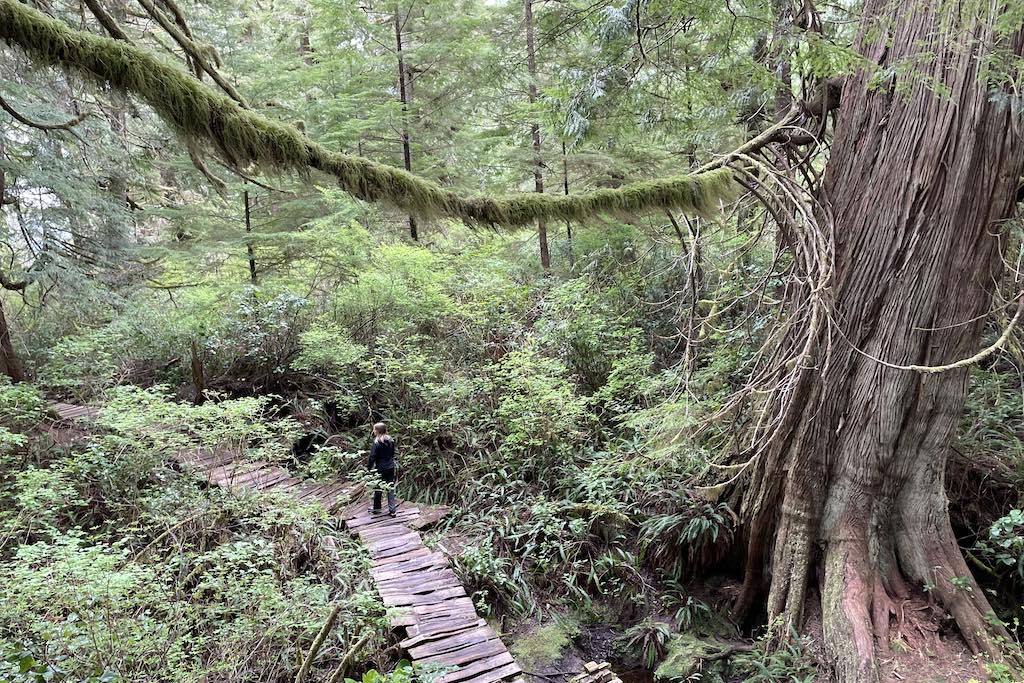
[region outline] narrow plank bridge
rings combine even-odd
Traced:
[[[368,512],[369,496],[364,486],[337,479],[325,482],[298,479],[278,464],[240,459],[238,453],[193,449],[176,453],[174,459],[185,470],[213,485],[241,491],[282,494],[307,503],[318,501],[331,513],[341,516],[347,528],[360,539],[371,555],[373,580],[389,614],[391,626],[406,635],[400,644],[414,662],[444,671],[439,683],[523,683],[522,672],[498,635],[479,615],[444,554],[427,548],[419,532],[443,516],[444,508],[423,509],[401,502],[397,516]],[[62,420],[87,420],[98,414],[95,408],[56,403],[52,408]]]

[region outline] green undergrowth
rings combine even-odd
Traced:
[[[0,650],[0,676],[39,673],[39,680],[97,680],[195,681],[228,678],[232,680],[272,680],[289,675],[334,606],[341,604],[335,638],[319,655],[326,667],[357,639],[372,633],[363,657],[386,646],[384,610],[371,586],[365,552],[320,508],[209,488],[169,467],[168,455],[180,448],[222,444],[251,457],[272,458],[289,444],[287,423],[262,418],[263,400],[243,399],[196,407],[171,401],[158,389],[117,388],[111,391],[97,425],[66,442],[39,428],[46,424],[38,394],[27,386],[0,386],[0,414],[22,439],[5,441],[0,513]]]

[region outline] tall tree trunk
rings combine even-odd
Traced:
[[[770,52],[768,59],[770,69],[777,80],[774,101],[774,117],[777,121],[787,112],[792,104],[792,72],[790,60],[791,48],[790,44],[792,27],[792,0],[772,0],[772,6],[774,21],[772,32]]]
[[[404,169],[412,173],[412,159],[408,112],[411,99],[410,81],[404,57],[403,44],[403,22],[400,10],[396,5],[394,17],[399,94],[402,113],[402,146]],[[410,236],[414,241],[418,239],[418,226],[415,216],[409,214],[408,220]]]
[[[23,381],[25,377],[20,360],[14,350],[11,339],[10,330],[2,304],[0,302],[0,372],[10,378],[15,383]]]
[[[537,78],[537,68],[534,29],[533,6],[533,0],[524,0],[527,57],[529,78],[529,101],[532,106],[538,99]],[[539,193],[544,193],[543,164],[541,154],[541,144],[540,125],[536,121],[531,124],[532,143],[534,156],[534,169],[535,191]],[[538,221],[538,234],[541,264],[544,269],[548,269],[550,265],[550,256],[547,235],[546,221],[542,219]]]
[[[570,195],[569,184],[567,145],[563,139],[562,144],[563,178],[563,188],[565,196]],[[574,258],[572,225],[570,220],[566,219],[566,232],[568,251],[568,258],[570,267],[574,267],[575,260]]]
[[[24,373],[20,360],[14,351],[9,328],[4,310],[0,301],[0,372],[8,377],[14,382],[24,381]],[[7,227],[6,216],[3,209],[6,195],[6,182],[5,169],[0,165],[0,221],[3,221],[3,229],[6,238]],[[5,145],[4,131],[0,131],[0,164],[4,163]]]
[[[245,230],[247,234],[246,244],[249,273],[252,286],[257,284],[257,269],[254,250],[254,246],[251,237],[252,230],[251,213],[251,204],[248,190],[243,192]]]
[[[926,585],[955,618],[966,642],[975,651],[995,652],[985,615],[992,611],[964,561],[950,526],[944,483],[947,456],[966,397],[969,368],[927,374],[888,367],[867,356],[898,365],[939,366],[975,353],[1000,271],[1002,222],[1014,209],[1014,193],[1024,167],[1024,145],[1013,128],[1011,109],[989,94],[996,87],[983,72],[996,44],[1018,56],[1023,53],[1021,32],[1001,40],[992,31],[996,16],[979,16],[954,3],[865,0],[858,50],[881,68],[912,63],[917,72],[892,77],[881,87],[868,87],[873,74],[864,72],[850,78],[844,89],[836,137],[820,197],[835,221],[835,270],[830,317],[836,328],[822,330],[817,348],[823,350],[804,369],[793,406],[769,448],[756,460],[743,514],[750,524],[746,576],[737,609],[745,612],[769,575],[768,613],[798,627],[812,576],[820,576],[824,637],[839,681],[877,681],[877,653],[888,651],[890,610],[894,599]]]

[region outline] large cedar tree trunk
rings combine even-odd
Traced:
[[[798,628],[806,598],[820,595],[826,648],[840,681],[874,681],[878,678],[877,656],[889,648],[890,609],[896,599],[925,586],[950,611],[973,651],[994,651],[985,617],[991,610],[964,561],[950,526],[944,482],[947,457],[964,404],[970,369],[926,373],[888,368],[863,354],[898,365],[939,366],[972,355],[980,348],[982,331],[1001,270],[1003,220],[1013,212],[1015,191],[1024,168],[1024,146],[1005,98],[992,95],[1003,87],[981,73],[994,44],[1021,56],[1022,35],[995,37],[990,16],[969,16],[974,3],[866,0],[858,50],[874,65],[914,67],[871,88],[869,72],[852,76],[845,86],[833,150],[819,199],[831,210],[835,228],[835,273],[831,296],[831,330],[823,330],[814,364],[806,369],[780,436],[754,465],[753,481],[744,505],[749,532],[746,578],[737,608],[744,613],[767,586],[769,615]]]

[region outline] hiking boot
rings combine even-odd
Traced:
[[[388,513],[391,518],[395,518],[397,516],[397,512],[396,510],[392,510]]]
[[[378,514],[382,512],[382,509],[378,508],[371,508],[367,510],[368,513],[373,514]]]

